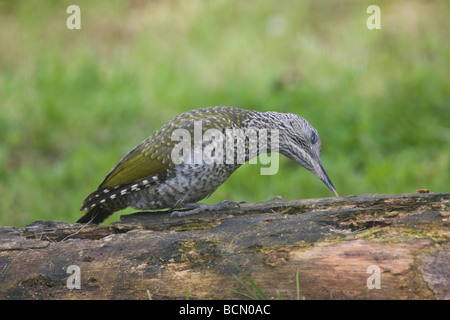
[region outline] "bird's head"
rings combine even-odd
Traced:
[[[339,196],[335,189],[335,188],[322,165],[320,156],[321,154],[322,144],[317,130],[303,118],[294,114],[278,114],[277,116],[282,118],[279,122],[279,152],[298,163],[308,170],[312,172],[327,185],[329,189],[333,191],[336,196]]]

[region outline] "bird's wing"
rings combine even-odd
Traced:
[[[166,153],[162,148],[173,148],[173,146],[166,145],[164,146],[159,146],[159,153],[152,153],[151,150],[155,150],[154,147],[155,147],[151,141],[146,140],[129,152],[109,173],[100,184],[99,188],[110,188],[142,180],[152,176],[158,173],[166,170],[174,164],[170,160],[170,152]],[[161,156],[161,154],[166,155],[168,156]]]
[[[176,117],[162,127],[151,137],[144,141],[128,153],[111,171],[104,179],[98,188],[110,188],[145,179],[166,170],[174,165],[170,157],[172,149],[178,142],[170,140],[173,129],[187,129],[191,135],[191,143],[194,143],[194,121],[201,120],[203,124],[202,129],[202,134],[206,129],[215,128],[220,130],[236,126],[236,117],[238,113],[243,113],[244,110],[226,107],[213,107],[211,108],[195,109],[187,112]]]

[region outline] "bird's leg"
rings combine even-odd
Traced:
[[[202,212],[209,211],[219,210],[227,208],[235,207],[239,208],[240,207],[239,203],[230,200],[226,200],[219,203],[212,205],[210,205],[202,203],[188,203],[183,206],[186,208],[191,210],[183,211],[173,211],[170,216],[172,217],[174,216],[183,217],[188,215],[195,214]]]

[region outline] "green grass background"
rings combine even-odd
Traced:
[[[410,193],[419,188],[428,188],[433,192],[450,192],[450,1],[251,1],[211,0],[157,1],[51,1],[17,0],[0,2],[0,225],[23,226],[40,219],[75,221],[80,215],[79,208],[83,199],[93,191],[118,160],[172,117],[189,109],[215,105],[224,105],[267,111],[293,112],[303,116],[319,130],[323,144],[322,161],[340,195],[371,193]],[[244,165],[205,202],[214,203],[227,199],[238,201],[265,201],[279,194],[287,199],[333,196],[332,192],[312,174],[293,162],[282,157],[278,174],[271,176],[260,176],[258,165]],[[375,3],[381,7],[381,30],[368,30],[366,7]],[[81,7],[81,30],[68,30],[66,9],[72,3]],[[118,220],[118,213],[107,222]]]

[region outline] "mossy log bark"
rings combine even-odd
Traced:
[[[267,202],[241,204],[239,208],[203,213],[182,218],[173,218],[167,213],[138,213],[121,217],[120,221],[106,226],[86,226],[53,221],[37,221],[24,228],[0,227],[0,299],[148,299],[147,289],[154,299],[184,299],[187,288],[191,299],[239,299],[243,297],[229,290],[247,291],[232,275],[241,276],[233,265],[237,265],[258,285],[268,298],[277,299],[278,292],[284,300],[297,298],[296,275],[298,271],[301,298],[310,299],[450,299],[450,250],[449,237],[450,193],[430,194],[368,195],[288,201],[278,198]],[[75,275],[80,275],[80,289],[69,289],[67,283],[76,286]],[[71,271],[70,266],[77,266],[79,271]]]

